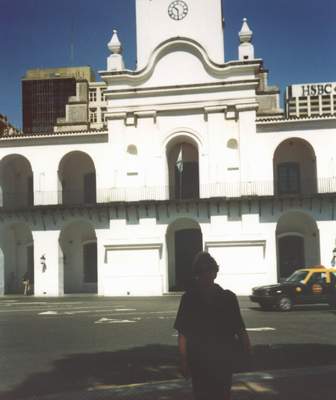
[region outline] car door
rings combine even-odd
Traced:
[[[328,293],[329,287],[329,280],[327,276],[327,272],[315,271],[317,272],[312,272],[305,286],[303,297],[304,302],[312,304],[317,303],[323,303],[327,302]]]

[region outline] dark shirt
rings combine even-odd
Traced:
[[[245,330],[244,323],[242,319],[236,295],[231,291],[222,289],[219,285],[215,285],[209,294],[204,295],[200,289],[196,288],[187,291],[182,297],[174,326],[177,331],[185,336],[187,340],[187,349],[190,357],[191,353],[200,357],[214,357],[218,358],[229,357],[232,353],[235,335]]]

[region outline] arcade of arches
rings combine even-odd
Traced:
[[[173,140],[167,147],[167,157],[169,181],[169,197],[172,199],[196,199],[200,197],[199,180],[199,155],[197,145],[188,138],[178,137],[177,140]]]
[[[196,254],[202,250],[203,246],[203,241],[201,229],[198,223],[192,220],[182,218],[171,224],[167,229],[166,240],[168,255],[168,269],[169,291],[181,291],[186,290],[191,283],[192,279],[192,262]]]
[[[0,205],[6,209],[15,209],[33,206],[34,202],[33,187],[33,175],[31,166],[29,161],[24,156],[13,154],[15,155],[10,155],[1,160],[0,165],[0,184],[1,188],[2,202],[0,200]]]
[[[317,182],[316,159],[314,150],[308,142],[302,139],[292,138],[294,139],[287,139],[278,146],[274,154],[273,162],[274,178],[274,193],[279,195],[286,194],[296,194],[307,195],[317,193]]]
[[[320,264],[319,232],[316,222],[308,215],[302,212],[290,211],[281,216],[278,222],[276,231],[277,243],[277,251],[278,273],[278,278],[286,278],[297,269],[306,266],[311,266]]]
[[[63,265],[64,277],[64,294],[75,293],[97,293],[97,244],[95,231],[91,224],[85,221],[77,221],[72,223],[62,230],[59,240],[60,248],[62,256],[60,261]]]
[[[1,235],[1,242],[4,261],[3,265],[4,271],[4,294],[22,294],[24,289],[22,282],[24,277],[28,277],[32,284],[34,281],[34,246],[32,233],[28,225],[21,223],[15,223],[3,231]]]
[[[75,151],[64,156],[60,163],[58,174],[60,187],[59,193],[62,194],[61,203],[66,205],[77,204],[96,204],[96,175],[94,163],[88,155],[79,151]]]

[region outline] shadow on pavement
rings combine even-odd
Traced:
[[[23,382],[10,392],[0,393],[0,400],[17,400],[21,398],[81,390],[86,390],[91,387],[109,387],[115,385],[122,385],[154,381],[172,380],[180,377],[177,369],[178,361],[177,346],[161,345],[157,344],[114,352],[91,353],[81,354],[71,354],[64,358],[54,362],[53,369],[44,373],[33,373]],[[252,366],[252,370],[282,369],[330,364],[336,364],[336,345],[308,344],[286,344],[269,346],[261,345],[255,346]],[[239,371],[243,372],[245,368],[239,368]]]

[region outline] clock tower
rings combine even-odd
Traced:
[[[180,37],[191,39],[199,43],[206,51],[210,59],[215,62],[220,64],[224,63],[224,43],[223,18],[221,0],[136,0],[137,45],[138,70],[144,68],[147,64],[154,49],[165,41],[173,38]]]

